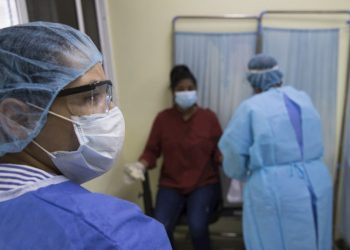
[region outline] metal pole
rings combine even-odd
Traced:
[[[336,231],[335,233],[336,221],[336,213],[338,209],[339,191],[340,187],[341,169],[341,165],[343,162],[343,150],[342,146],[344,145],[344,141],[346,126],[347,122],[350,117],[347,117],[347,104],[350,104],[349,98],[349,94],[350,88],[349,90],[350,78],[350,34],[348,34],[349,38],[348,45],[347,71],[346,83],[345,88],[345,104],[343,108],[342,113],[341,120],[342,118],[341,125],[339,148],[340,147],[338,154],[337,161],[337,166],[334,183],[334,192],[333,209],[334,207],[333,216],[333,238],[335,237]],[[350,29],[347,30],[350,31]]]
[[[262,52],[263,45],[263,41],[262,26],[262,13],[264,13],[263,11],[259,16],[258,18],[257,29],[256,47],[255,53],[257,54]]]
[[[12,10],[10,5],[10,1],[8,0],[5,2],[7,3],[7,7],[9,15],[10,23],[11,26],[14,25],[13,18]]]
[[[261,17],[262,17],[267,14],[346,14],[350,15],[350,11],[348,10],[268,10],[270,11],[265,11],[261,13]]]
[[[16,0],[16,5],[18,16],[18,21],[21,25],[21,23],[25,23],[29,21],[27,6],[26,1],[24,0]]]
[[[76,10],[77,17],[78,21],[79,30],[85,33],[85,28],[83,12],[82,8],[82,4],[81,0],[75,0]]]

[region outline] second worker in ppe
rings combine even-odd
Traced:
[[[244,181],[243,212],[243,219],[244,241],[247,250],[332,250],[332,181],[328,169],[323,162],[323,147],[320,117],[308,95],[289,86],[281,87],[282,81],[282,74],[275,59],[267,55],[259,54],[251,59],[248,65],[248,73],[247,78],[256,94],[243,102],[236,111],[219,142],[219,147],[223,155],[223,167],[227,176]]]

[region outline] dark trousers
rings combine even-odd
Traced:
[[[186,211],[186,217],[193,246],[195,250],[210,250],[209,223],[210,216],[221,200],[221,192],[220,183],[215,184],[210,184],[196,189],[190,193],[186,194],[181,194],[177,189],[160,187],[157,195],[155,211],[155,218],[164,225],[170,240],[173,245],[173,232],[179,218],[185,207]]]

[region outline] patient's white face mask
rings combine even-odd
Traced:
[[[196,90],[192,90],[190,91],[176,91],[175,94],[175,101],[178,106],[183,109],[187,109],[193,106],[197,101],[197,92]]]
[[[112,166],[114,162],[118,157],[123,145],[125,132],[125,125],[122,113],[118,107],[115,107],[108,112],[100,114],[95,114],[83,116],[72,116],[71,119],[64,117],[52,112],[49,113],[63,119],[71,121],[73,124],[75,133],[79,141],[80,147],[75,151],[63,151],[49,152],[36,142],[32,142],[48,154],[55,165],[65,176],[71,180],[80,184],[106,173]]]

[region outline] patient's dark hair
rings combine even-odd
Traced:
[[[186,65],[175,65],[172,69],[170,73],[170,84],[171,90],[174,90],[178,83],[182,80],[186,79],[190,79],[194,84],[197,88],[197,83],[196,79],[190,70]]]

